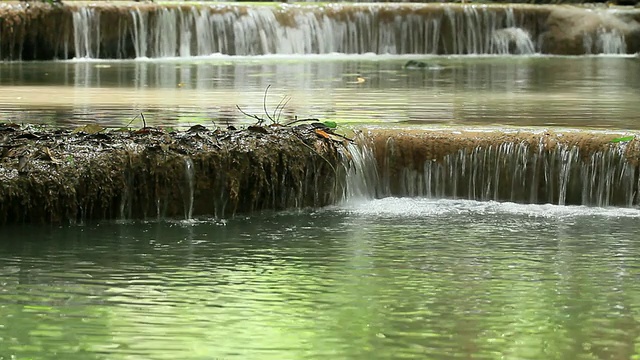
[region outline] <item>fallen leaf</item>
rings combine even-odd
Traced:
[[[315,133],[320,136],[324,138],[329,139],[331,138],[329,134],[326,132],[320,129],[315,129]]]
[[[337,127],[337,123],[333,121],[325,121],[321,123],[323,124],[329,128],[331,128],[333,129]]]
[[[627,137],[622,137],[616,138],[610,141],[611,143],[615,143],[624,142],[630,141],[635,139],[635,136],[625,136]]]
[[[97,124],[89,124],[75,128],[72,132],[73,133],[78,133],[95,134],[101,132],[105,130],[105,128]]]

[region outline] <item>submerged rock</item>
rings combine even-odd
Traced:
[[[409,60],[404,66],[405,69],[423,69],[427,67],[427,64],[424,62],[413,60]]]
[[[113,130],[82,127],[73,131],[12,124],[0,124],[0,224],[22,222],[54,223],[106,219],[133,219],[198,215],[228,217],[238,212],[329,205],[341,194],[340,165],[345,143],[319,135],[312,126],[262,127],[261,132],[254,129],[231,130],[209,129],[199,126],[183,131],[147,127],[136,130]]]
[[[413,60],[409,60],[403,67],[407,70],[422,70],[435,71],[439,71],[444,69],[444,67],[436,63],[430,63],[419,61]]]

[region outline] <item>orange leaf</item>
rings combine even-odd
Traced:
[[[324,131],[320,129],[315,129],[316,134],[324,138],[329,139],[331,139],[330,138],[329,134]]]

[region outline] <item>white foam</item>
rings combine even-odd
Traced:
[[[389,197],[387,198],[366,201],[350,202],[340,206],[339,210],[348,212],[354,215],[382,217],[431,217],[466,214],[473,215],[516,215],[533,217],[548,218],[603,217],[618,218],[640,218],[640,209],[634,208],[571,206],[564,206],[548,204],[520,204],[508,202],[461,200],[416,198],[403,198]]]
[[[601,54],[579,55],[572,56],[566,55],[558,55],[534,53],[535,54],[484,54],[444,55],[404,54],[375,54],[371,53],[361,54],[330,53],[324,54],[278,54],[256,55],[232,55],[217,53],[209,55],[176,57],[140,57],[133,59],[108,59],[85,57],[56,61],[63,62],[81,63],[88,62],[113,63],[130,62],[134,61],[139,62],[149,62],[153,63],[162,62],[177,62],[184,63],[206,61],[263,61],[286,60],[322,61],[345,60],[368,61],[407,60],[414,60],[425,61],[441,59],[468,59],[517,58],[593,58],[635,58],[636,54]],[[430,66],[428,70],[443,70],[438,66]]]
[[[134,59],[110,59],[94,58],[86,56],[73,58],[68,60],[58,60],[61,62],[111,62],[115,63],[136,61],[141,62],[180,62],[187,63],[193,61],[214,60],[233,61],[244,61],[248,60],[252,61],[295,60],[316,61],[329,60],[358,60],[362,61],[367,60],[375,61],[396,60],[414,60],[427,61],[430,59],[456,59],[475,58],[479,59],[486,58],[503,58],[508,57],[512,58],[551,57],[558,57],[553,55],[532,54],[522,55],[494,54],[447,55],[402,54],[376,54],[372,53],[358,54],[335,53],[313,54],[277,54],[255,55],[232,55],[217,53],[208,55],[190,56],[158,57],[138,57]],[[441,70],[439,66],[429,67],[429,70]],[[613,55],[616,57],[633,57],[631,56]]]

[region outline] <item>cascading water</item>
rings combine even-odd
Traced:
[[[260,5],[200,3],[194,4],[125,4],[114,6],[106,1],[82,5],[71,2],[60,11],[44,5],[24,7],[13,3],[0,5],[0,18],[23,20],[0,22],[0,57],[4,60],[40,60],[78,58],[99,58],[110,59],[206,56],[217,53],[231,55],[361,53],[390,54],[527,54],[532,51],[562,55],[577,55],[593,53],[634,53],[640,51],[640,18],[635,10],[537,5],[500,5],[408,3],[295,4]]]
[[[568,198],[572,204],[607,206],[611,204],[614,187],[622,183],[622,204],[632,204],[634,193],[628,191],[628,184],[633,182],[634,173],[625,171],[625,164],[621,162],[615,149],[591,154],[591,161],[583,164],[578,147],[568,148],[560,145],[554,150],[547,152],[538,152],[532,157],[526,156],[530,151],[528,144],[503,143],[495,147],[478,147],[471,151],[460,150],[456,155],[446,155],[441,163],[431,161],[425,162],[422,177],[411,171],[405,171],[403,178],[405,184],[402,193],[412,195],[421,190],[428,196],[441,198],[445,197],[462,198],[481,200],[503,200],[528,203],[555,203],[565,206]]]
[[[342,155],[343,164],[345,173],[345,184],[343,188],[342,202],[346,202],[355,200],[370,199],[375,198],[375,191],[378,180],[378,176],[375,155],[373,149],[367,145],[362,134],[358,135],[356,143],[350,143],[346,145],[346,150]]]
[[[543,37],[548,43],[553,36],[540,37],[544,29],[538,25],[552,10],[548,8],[528,8],[524,6],[438,6],[431,4],[389,4],[347,5],[333,4],[296,6],[284,5],[271,7],[257,6],[252,7],[223,5],[132,7],[120,26],[110,27],[111,34],[100,34],[102,8],[79,7],[75,10],[73,18],[75,33],[76,57],[100,57],[100,48],[133,49],[133,54],[121,54],[126,57],[176,57],[205,56],[216,53],[232,55],[356,53],[399,54],[530,54],[540,50]],[[610,14],[601,18],[609,22],[606,28],[584,31],[579,38],[586,53],[623,53],[627,50],[624,30],[626,25],[620,20],[611,24],[616,15]],[[106,44],[108,37],[113,45]]]
[[[131,9],[131,17],[133,22],[132,26],[132,30],[133,44],[135,52],[135,57],[138,58],[146,57],[148,52],[147,51],[147,46],[148,42],[147,37],[147,30],[148,26],[147,21],[148,21],[147,17],[142,14],[139,8]]]
[[[492,40],[493,52],[497,54],[516,54],[520,55],[535,54],[535,46],[528,33],[522,29],[514,27],[511,27],[495,31]]]
[[[585,53],[592,54],[627,54],[625,35],[614,29],[608,30],[600,28],[594,36],[585,36],[586,42],[589,46],[585,45]]]
[[[638,203],[637,194],[639,187],[637,158],[627,158],[630,151],[637,151],[636,144],[618,144],[606,143],[607,135],[584,139],[585,135],[576,135],[565,142],[561,134],[552,139],[549,135],[522,134],[505,138],[496,134],[465,136],[454,134],[448,136],[438,132],[418,135],[388,132],[375,132],[369,146],[374,147],[379,171],[376,197],[398,196],[507,201],[525,203],[577,204],[595,206],[632,206]]]
[[[186,157],[184,166],[185,168],[185,185],[182,191],[182,195],[184,203],[185,217],[186,221],[192,219],[193,211],[195,188],[195,174],[193,161],[190,158]]]
[[[176,203],[181,201],[185,219],[191,219],[197,206],[213,209],[213,215],[220,218],[234,214],[239,204],[246,210],[297,208],[306,202],[316,206],[338,202],[347,203],[383,197],[415,197],[505,201],[518,203],[603,206],[634,206],[638,204],[640,143],[636,141],[619,144],[610,143],[614,135],[583,133],[549,134],[520,132],[516,133],[492,132],[373,130],[365,134],[357,133],[353,142],[346,142],[338,150],[340,158],[335,167],[322,159],[298,168],[287,168],[288,159],[272,159],[261,168],[267,173],[260,175],[251,167],[240,169],[237,164],[223,162],[215,169],[207,169],[202,161],[191,157],[182,157],[166,165],[178,176],[168,184],[162,176],[143,174],[133,175],[129,166],[123,175],[124,187],[119,204],[120,219],[131,219],[133,206],[151,210],[142,214],[144,218],[151,216],[165,218],[168,209],[179,207]],[[229,175],[242,171],[255,174],[239,182]],[[198,187],[197,177],[210,179],[206,188]],[[196,193],[210,195],[197,204]],[[327,179],[327,171],[336,177],[332,180]],[[136,184],[145,184],[141,190]]]
[[[101,39],[100,26],[100,12],[88,7],[82,7],[73,13],[73,24],[76,55],[77,58],[100,58],[100,43]]]

